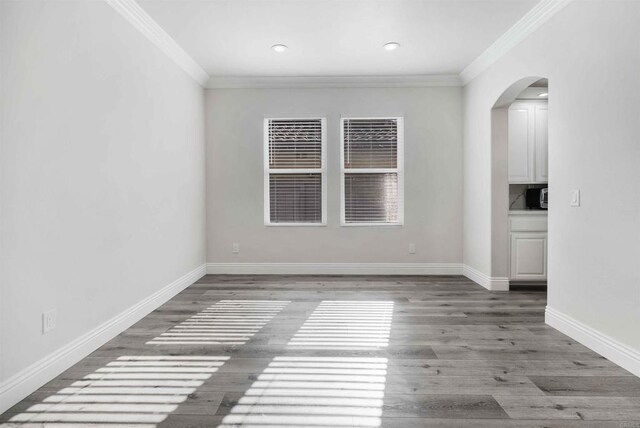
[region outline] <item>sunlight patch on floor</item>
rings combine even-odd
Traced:
[[[322,301],[287,345],[290,347],[312,349],[367,349],[384,347],[388,346],[394,305],[393,301]]]
[[[197,314],[150,341],[146,344],[163,345],[240,345],[244,344],[275,316],[288,305],[290,301],[231,300],[230,300],[222,300]]]
[[[59,391],[11,418],[3,427],[17,426],[24,428],[32,426],[46,427],[71,426],[79,427],[84,426],[99,427],[102,423],[112,428],[120,427],[133,428],[153,427],[160,423],[184,401],[230,358],[225,356],[122,356]]]
[[[252,428],[281,426],[290,428],[301,427],[377,427],[381,425],[381,419],[388,360],[383,358],[293,357],[275,357],[269,365],[224,418],[219,428],[245,427]]]

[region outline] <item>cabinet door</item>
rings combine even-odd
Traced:
[[[535,151],[536,161],[535,182],[548,183],[548,108],[547,104],[543,104],[535,106]]]
[[[513,103],[509,109],[508,116],[508,137],[509,157],[508,161],[509,179],[509,183],[531,183],[534,178],[533,164],[534,146],[534,111],[533,106],[521,103]]]
[[[542,232],[515,232],[511,234],[510,251],[511,255],[510,260],[510,278],[514,280],[546,280],[547,276],[547,234]]]

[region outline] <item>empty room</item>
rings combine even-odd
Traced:
[[[31,428],[373,428],[465,427],[470,428],[640,428],[640,0],[0,0],[0,427]]]

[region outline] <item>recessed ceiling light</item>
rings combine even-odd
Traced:
[[[396,42],[389,42],[383,45],[384,49],[388,51],[392,51],[398,49],[400,46],[400,44]]]
[[[286,51],[288,48],[286,45],[282,44],[276,44],[271,47],[271,49],[274,51],[278,53],[282,53]]]
[[[538,95],[540,97],[545,97],[549,95],[547,94],[549,93],[545,92]]]

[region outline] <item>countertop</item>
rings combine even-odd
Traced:
[[[548,212],[548,210],[510,210],[508,214],[511,216],[518,215],[530,215],[543,216],[547,216]]]

